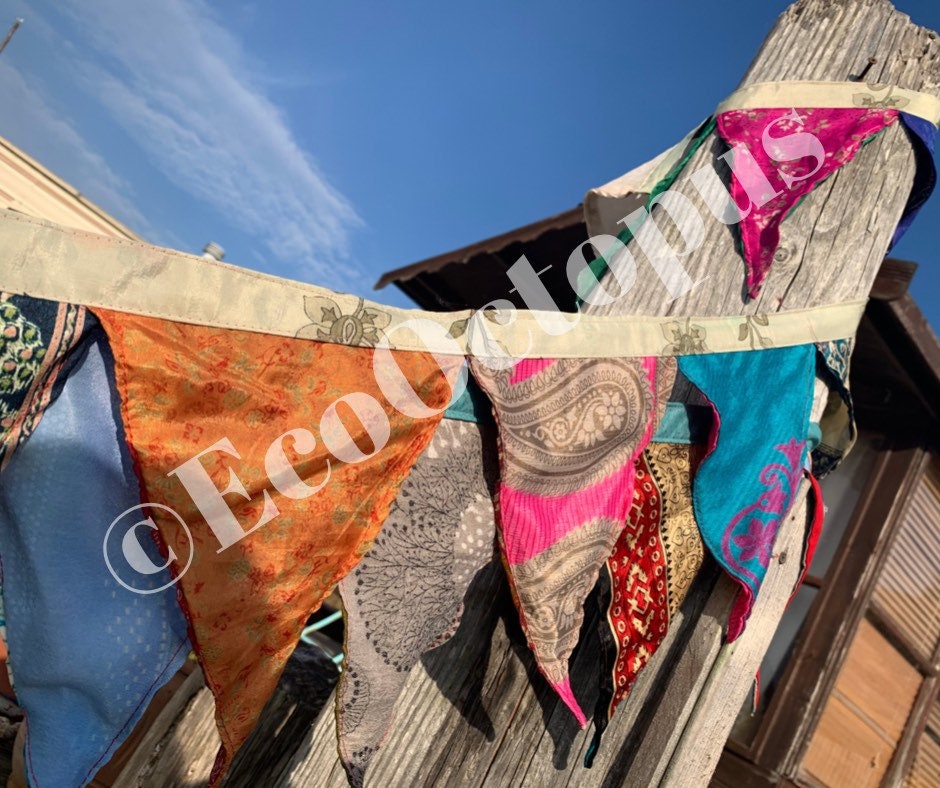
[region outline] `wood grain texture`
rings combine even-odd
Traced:
[[[131,734],[108,763],[95,776],[87,788],[102,788],[109,786],[133,785],[133,778],[143,770],[157,748],[190,700],[204,684],[201,671],[193,662],[187,662],[183,669],[158,691],[147,710]]]
[[[581,730],[538,674],[521,633],[500,567],[491,565],[470,588],[464,621],[453,641],[426,656],[408,681],[388,743],[369,767],[367,786],[525,786],[706,785],[792,588],[806,520],[805,490],[801,490],[774,552],[790,556],[786,563],[773,563],[746,633],[732,648],[721,644],[733,588],[728,580],[717,581],[713,565],[704,571],[669,635],[614,718],[592,770],[580,766],[591,732]],[[910,190],[915,164],[905,132],[898,123],[864,148],[851,163],[820,185],[784,223],[776,263],[758,300],[744,302],[744,264],[735,249],[734,229],[706,219],[706,241],[683,261],[693,279],[705,282],[673,302],[636,248],[640,284],[607,311],[636,314],[736,315],[796,308],[867,297]],[[935,34],[918,27],[884,0],[801,0],[783,13],[740,83],[802,79],[845,80],[873,56],[878,60],[868,78],[937,94],[940,83],[940,52]],[[272,769],[259,752],[254,770],[262,785],[342,787],[346,781],[337,760],[334,721],[328,712],[300,736],[286,765]],[[205,737],[203,694],[188,709],[149,776],[142,777],[138,785],[166,785],[164,761],[180,764],[179,753],[187,738]],[[574,691],[589,710],[596,694],[597,646],[592,634],[596,613],[589,608],[582,643],[571,663]],[[688,172],[707,166],[724,151],[716,140],[693,156]],[[676,187],[709,216],[700,197],[680,179]],[[816,413],[825,405],[825,390],[817,385]],[[679,234],[664,222],[665,237],[675,243]]]
[[[736,230],[713,220],[701,197],[684,175],[712,164],[727,149],[716,139],[696,152],[673,188],[690,199],[705,219],[705,240],[699,248],[682,261],[692,280],[703,283],[673,301],[634,244],[629,245],[638,260],[638,280],[641,284],[616,303],[588,311],[631,314],[704,315],[737,315],[793,309],[862,298],[868,295],[910,191],[915,166],[911,148],[901,124],[894,124],[880,137],[860,150],[855,159],[817,187],[781,225],[781,240],[773,268],[757,300],[744,301],[744,263],[735,248]],[[808,79],[845,81],[872,56],[878,59],[866,78],[937,95],[940,84],[940,46],[933,32],[916,26],[884,0],[814,0],[794,4],[781,16],[740,85],[767,81]],[[661,223],[669,243],[681,250],[684,245],[672,222]],[[726,186],[728,172],[719,171]]]

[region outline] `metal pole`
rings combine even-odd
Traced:
[[[23,22],[23,18],[16,18],[0,44],[0,52],[1,54]]]

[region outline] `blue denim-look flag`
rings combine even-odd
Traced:
[[[21,445],[0,477],[0,551],[8,643],[18,701],[27,714],[26,765],[30,786],[52,787],[85,785],[133,729],[155,692],[181,667],[189,651],[185,622],[172,589],[149,595],[135,594],[117,583],[105,564],[102,547],[105,533],[116,516],[140,503],[138,482],[132,468],[111,385],[110,352],[100,328],[85,336],[86,353],[67,378],[59,398],[50,405],[34,433]],[[147,577],[134,577],[135,586],[155,588],[167,582],[166,571]],[[153,552],[150,559],[158,566],[164,562]],[[121,555],[121,533],[114,554]]]

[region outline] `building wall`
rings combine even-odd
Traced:
[[[79,191],[55,175],[7,140],[0,138],[0,208],[13,210],[62,225],[103,235],[140,240],[138,236],[116,219],[85,198]]]

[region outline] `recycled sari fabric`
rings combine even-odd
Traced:
[[[471,361],[472,372],[493,403],[500,439],[499,538],[522,625],[540,670],[583,726],[587,720],[571,690],[567,661],[576,645],[583,616],[582,607],[627,518],[632,499],[636,458],[656,431],[675,378],[675,364],[667,359],[575,360],[531,359],[519,362],[511,369],[492,371],[477,359]]]
[[[896,228],[890,244],[889,250],[897,244],[913,222],[920,209],[932,193],[936,183],[937,177],[934,155],[937,132],[937,126],[930,121],[909,113],[901,112],[900,117],[908,133],[914,151],[916,167],[911,193],[901,219]]]
[[[494,559],[495,529],[492,495],[496,474],[495,443],[482,441],[479,426],[445,419],[408,476],[376,541],[357,567],[338,585],[345,611],[345,665],[337,689],[337,725],[340,755],[352,786],[361,786],[367,766],[391,727],[395,703],[411,671],[423,653],[447,642],[459,624],[465,592],[476,573]]]
[[[717,118],[719,134],[731,145],[746,141],[748,150],[779,196],[760,208],[753,207],[741,223],[742,244],[747,268],[749,295],[756,295],[772,263],[779,237],[778,225],[816,184],[853,157],[858,147],[898,118],[903,122],[915,153],[916,169],[911,193],[889,247],[895,246],[935,187],[936,171],[933,155],[940,112],[940,101],[934,96],[889,86],[849,83],[795,81],[753,84],[735,92],[719,105],[715,115],[662,156],[603,186],[591,190],[583,202],[589,237],[601,234],[616,235],[624,244],[632,240],[630,230],[620,230],[619,222],[629,211],[630,195],[647,195],[646,203],[665,189],[673,188],[686,164],[715,128]],[[796,169],[791,161],[778,164],[767,151],[763,138],[766,124],[775,122],[766,144],[772,146],[774,137],[786,136],[785,121],[780,119],[796,112],[805,122],[808,113],[822,119],[820,127],[802,129],[817,136],[829,161],[807,180],[798,179],[812,170],[806,157]],[[732,193],[740,206],[751,205],[750,197],[732,173]],[[598,280],[608,268],[604,254],[588,264]],[[738,128],[741,116],[753,121],[765,113],[773,113],[749,128]],[[887,120],[880,128],[863,128],[880,112]],[[809,158],[808,146],[797,146]],[[796,182],[781,180],[779,173]],[[585,271],[584,287],[590,285]]]
[[[601,593],[599,602],[603,616],[599,622],[602,660],[599,695],[594,715],[596,733],[584,764],[590,767],[593,754],[617,706],[629,693],[639,673],[662,643],[672,618],[685,598],[704,560],[704,548],[693,514],[691,477],[702,452],[701,447],[688,444],[651,443],[636,461],[636,477],[630,514],[601,575]]]
[[[706,405],[695,405],[678,402],[669,402],[656,432],[651,439],[651,443],[674,443],[691,444],[706,443],[711,431],[712,413],[711,408]]]
[[[734,641],[741,633],[768,567],[777,533],[792,504],[802,474],[813,397],[815,350],[814,345],[766,350],[743,353],[680,357],[679,370],[708,397],[715,410],[717,431],[712,436],[709,453],[699,468],[692,486],[695,517],[707,549],[741,587],[729,618],[728,641]]]
[[[804,106],[834,108],[892,108],[927,120],[935,125],[940,124],[940,97],[894,85],[853,81],[843,82],[802,80],[754,83],[738,89],[719,104],[716,110],[718,115],[730,110],[776,107],[790,108]]]
[[[153,515],[165,543],[178,557],[199,554],[177,584],[206,680],[216,699],[216,717],[222,744],[211,779],[217,783],[268,700],[311,612],[369,548],[412,465],[430,439],[440,417],[411,420],[386,402],[375,381],[372,349],[196,326],[97,310],[113,346],[126,433],[147,500],[168,507],[190,526],[192,545],[174,517],[158,508]],[[352,413],[341,419],[364,460],[346,463],[330,457],[321,438],[314,446],[282,445],[290,430],[319,424],[328,405],[352,391],[369,395],[380,403],[391,433],[385,446],[376,452],[365,426]],[[263,527],[219,551],[219,540],[173,470],[202,453],[199,461],[217,490],[231,489],[231,473],[243,482],[246,494],[227,498],[239,525],[247,532],[275,511]],[[444,409],[451,390],[433,357],[410,352],[397,359],[401,370],[428,407]],[[293,468],[293,480],[276,489],[270,484],[267,455],[272,443],[283,446]],[[232,449],[210,451],[224,435]]]
[[[467,376],[466,385],[464,389],[456,399],[452,400],[444,414],[445,420],[456,420],[489,425],[494,424],[490,402],[472,377]]]
[[[493,355],[472,345],[473,325],[483,325],[496,354],[508,358],[630,358],[741,350],[741,321],[760,318],[766,335],[776,347],[852,337],[864,310],[865,300],[751,316],[653,316],[581,314],[573,327],[569,316],[556,311],[487,310],[488,321],[472,310],[437,312],[399,309],[316,287],[118,238],[107,238],[60,227],[10,211],[0,211],[0,246],[4,264],[0,274],[0,289],[42,298],[190,324],[247,331],[267,336],[301,337],[320,342],[372,348],[382,345],[398,351],[430,352],[446,356]],[[682,341],[684,326],[691,325],[708,343]],[[415,321],[436,330],[419,334],[409,328]],[[568,326],[573,329],[549,334],[545,325]],[[63,266],[68,266],[69,277],[62,277]]]
[[[0,293],[0,471],[7,464],[15,448],[26,439],[39,422],[43,411],[53,399],[58,389],[56,385],[69,351],[81,335],[85,320],[85,308],[75,305]]]
[[[15,668],[17,697],[26,714],[25,762],[30,786],[73,786],[86,784],[130,733],[156,691],[181,667],[189,651],[185,623],[172,591],[150,594],[131,593],[113,578],[101,558],[106,531],[116,514],[140,503],[138,483],[132,467],[112,387],[111,357],[102,331],[96,329],[86,334],[71,374],[32,435],[18,448],[0,477],[0,554],[3,560],[3,590],[10,656]],[[137,587],[145,590],[160,587],[162,580],[143,577]]]
[[[0,694],[10,700],[15,700],[14,678],[10,667],[8,654],[6,624],[6,615],[2,595],[2,576],[0,576],[0,658],[5,665],[5,668],[0,676]]]
[[[850,362],[853,340],[845,339],[817,344],[819,377],[826,382],[830,390],[830,395],[820,420],[821,441],[812,451],[812,470],[815,477],[820,479],[832,472],[838,466],[854,445],[857,435],[853,402],[849,386]]]
[[[217,780],[267,698],[311,608],[365,552],[438,420],[411,421],[388,407],[374,380],[373,348],[387,344],[423,400],[432,407],[444,405],[449,391],[428,351],[453,358],[458,364],[473,350],[475,312],[439,313],[400,309],[130,241],[92,236],[12,213],[0,212],[0,290],[81,305],[101,314],[117,359],[117,387],[122,397],[122,419],[145,499],[170,507],[189,524],[196,561],[183,573],[191,543],[169,515],[154,515],[165,547],[177,556],[178,589],[196,649],[217,702],[223,750],[213,777]],[[620,535],[632,502],[634,461],[656,430],[678,357],[700,356],[709,370],[715,352],[744,357],[756,346],[803,347],[852,335],[865,304],[858,302],[754,316],[640,316],[583,314],[570,332],[544,332],[545,321],[568,322],[558,313],[496,311],[480,322],[504,357],[536,359],[490,377],[474,370],[495,405],[503,442],[500,540],[523,622],[540,665],[575,710],[565,665],[578,634],[582,603]],[[313,488],[326,480],[328,458],[319,435],[314,452],[304,454],[284,436],[293,428],[315,428],[326,404],[352,391],[373,395],[388,419],[392,440],[380,453],[361,463],[332,462],[328,486],[300,500],[274,490],[265,471],[266,450],[278,439],[301,483]],[[200,453],[199,462],[217,492],[232,482],[232,472],[247,490],[226,494],[225,502],[243,532],[259,522],[268,492],[278,517],[224,549],[174,471]],[[753,390],[755,365],[727,366],[721,376]],[[372,445],[350,413],[338,413],[363,453]],[[429,340],[406,327],[417,319],[437,328]],[[233,451],[210,450],[225,437]]]
[[[788,604],[795,597],[808,573],[816,552],[824,523],[825,513],[825,507],[821,485],[814,474],[808,472],[804,473],[809,483],[809,492],[808,496],[811,514],[811,522],[807,533],[801,558],[801,572]]]
[[[647,188],[646,207],[648,211],[651,202],[658,196],[671,188],[691,158],[710,137],[715,129],[715,118],[709,118],[701,124],[678,146],[670,151],[672,155],[667,157],[662,166],[653,170],[650,176],[658,179],[639,184],[640,188]],[[586,222],[591,236],[602,233],[610,235],[609,228],[601,228],[597,226],[601,221],[600,213],[596,207],[591,212],[591,203],[586,198],[585,207]],[[609,268],[606,255],[602,254],[589,263],[588,268],[598,281]],[[634,233],[629,228],[617,231],[617,238],[626,245],[632,238]],[[585,292],[590,286],[587,270],[582,273],[585,278],[579,288],[579,292]],[[585,302],[579,295],[576,301],[577,307]]]
[[[742,251],[747,270],[746,283],[748,295],[756,297],[771,267],[779,241],[779,226],[789,212],[819,183],[852,159],[864,143],[898,119],[897,110],[876,108],[830,109],[807,108],[795,109],[772,108],[727,111],[717,116],[717,132],[730,147],[746,146],[748,156],[757,164],[773,191],[759,196],[751,195],[733,171],[731,177],[731,196],[746,212],[739,224]],[[794,146],[794,140],[805,142],[814,138],[818,150],[815,154],[809,144]],[[802,141],[797,134],[807,135]]]

